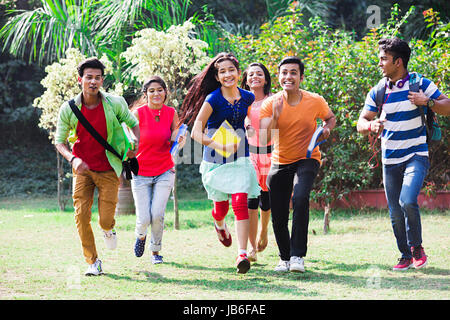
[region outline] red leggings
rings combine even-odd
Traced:
[[[245,220],[249,218],[248,212],[247,201],[247,193],[237,193],[232,195],[232,207],[237,221],[238,220]],[[224,219],[228,212],[229,206],[229,202],[227,199],[226,201],[216,202],[214,200],[214,208],[212,211],[212,215],[216,221],[220,221]]]

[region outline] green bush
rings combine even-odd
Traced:
[[[41,195],[56,195],[57,179],[55,149],[48,140],[45,134],[41,134],[41,136],[37,136],[33,142],[29,141],[25,141],[18,145],[11,144],[7,145],[2,144],[2,148],[0,148],[0,198],[5,197],[19,197]]]
[[[368,92],[382,77],[378,67],[378,40],[387,35],[401,36],[400,31],[403,24],[407,23],[407,18],[414,8],[400,19],[398,15],[398,8],[394,7],[391,18],[386,25],[371,31],[360,41],[356,41],[351,33],[339,30],[333,30],[324,24],[319,17],[310,19],[308,26],[302,23],[302,14],[294,7],[290,7],[290,14],[277,19],[271,24],[263,24],[260,35],[242,37],[231,35],[227,36],[232,50],[237,55],[243,66],[255,61],[263,62],[271,72],[274,92],[280,91],[277,79],[277,64],[284,56],[295,55],[301,58],[305,65],[305,79],[301,85],[303,89],[317,93],[323,96],[336,116],[337,124],[327,142],[321,146],[324,161],[312,196],[314,200],[327,203],[346,195],[349,191],[381,187],[382,180],[381,165],[376,168],[372,169],[368,162],[373,153],[366,138],[356,132],[356,124]],[[449,69],[448,48],[449,44],[443,33],[435,32],[429,37],[435,37],[427,41],[410,41],[414,52],[409,70],[419,72],[439,85],[442,92],[448,91],[448,73]],[[449,125],[447,118],[442,118],[441,122],[444,134],[443,141],[431,149],[432,168],[428,177],[439,188],[445,187],[448,180],[446,164],[448,159],[448,140],[445,135]],[[435,24],[433,28],[444,29],[449,27]],[[377,159],[381,163],[380,152]]]

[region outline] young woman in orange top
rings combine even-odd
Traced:
[[[269,71],[262,63],[256,62],[250,64],[243,74],[241,83],[241,87],[252,92],[255,96],[255,100],[252,105],[246,121],[246,125],[249,144],[250,158],[255,168],[257,175],[259,184],[262,190],[258,198],[248,199],[249,219],[249,241],[251,248],[248,254],[249,261],[256,261],[257,257],[256,252],[262,252],[266,247],[268,243],[268,226],[270,219],[270,202],[268,188],[266,182],[271,163],[271,145],[260,143],[260,133],[259,118],[261,106],[265,99],[271,95],[271,79]],[[258,234],[258,206],[261,210],[260,215],[261,226]]]

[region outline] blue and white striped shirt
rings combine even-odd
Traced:
[[[391,90],[387,86],[384,98],[385,102],[382,107],[381,119],[386,119],[381,137],[382,159],[383,164],[387,165],[405,162],[415,154],[423,156],[428,156],[428,146],[426,142],[426,130],[422,123],[419,109],[408,100],[409,86],[408,80],[401,89],[394,85]],[[420,80],[420,88],[426,96],[435,99],[439,97],[441,93],[435,84],[431,81],[422,77]],[[376,86],[369,91],[367,95],[364,108],[369,111],[379,112],[375,102],[376,92]],[[424,106],[424,113],[428,109]]]

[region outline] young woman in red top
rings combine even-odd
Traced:
[[[136,208],[136,224],[135,233],[137,237],[134,250],[137,257],[141,257],[144,251],[148,227],[151,226],[150,248],[152,252],[152,263],[156,264],[164,262],[159,254],[161,246],[164,224],[164,216],[167,202],[174,184],[175,176],[174,164],[170,150],[171,144],[177,135],[179,118],[175,109],[164,104],[167,99],[167,87],[163,79],[157,76],[152,76],[144,85],[142,91],[144,96],[136,104],[137,108],[132,108],[134,114],[138,119],[141,133],[137,155],[139,166],[138,176],[133,176],[131,183],[132,190]],[[181,136],[178,141],[181,149],[185,142],[185,137]],[[147,103],[142,105],[142,101]]]

